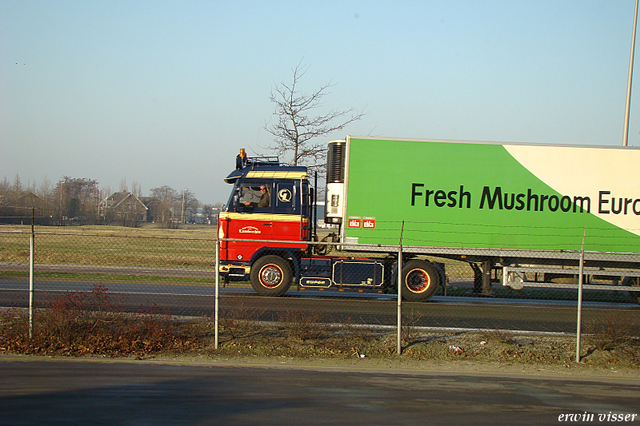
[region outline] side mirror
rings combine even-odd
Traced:
[[[232,205],[234,206],[233,209],[236,213],[237,212],[241,211],[242,205],[243,204],[239,203],[239,198],[238,194],[235,194],[233,197]]]

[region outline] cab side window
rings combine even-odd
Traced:
[[[252,182],[250,183],[244,183],[240,185],[238,189],[239,193],[238,200],[238,209],[242,210],[267,211],[271,211],[272,203],[271,199],[272,195],[271,187],[268,183]]]
[[[276,187],[275,200],[275,213],[284,214],[300,214],[299,187],[299,182],[284,181],[286,182],[276,182],[275,189]]]

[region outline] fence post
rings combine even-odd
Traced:
[[[402,240],[403,236],[404,220],[402,223],[398,252],[398,269],[397,292],[397,354],[400,355],[402,354],[402,262]]]
[[[31,230],[29,248],[30,253],[29,262],[29,339],[32,339],[33,335],[33,315],[34,271],[35,229],[35,208],[33,208],[32,211]]]
[[[579,269],[578,295],[577,310],[577,319],[576,342],[576,362],[580,364],[581,358],[580,354],[581,348],[581,325],[582,307],[583,285],[584,256],[584,245],[586,234],[586,226],[584,229],[583,236],[580,253],[579,262],[580,262]]]
[[[219,342],[219,269],[219,252],[220,244],[219,239],[216,239],[215,252],[215,291],[214,314],[214,349],[217,350]]]

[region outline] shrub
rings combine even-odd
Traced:
[[[626,349],[640,344],[639,338],[640,336],[640,325],[626,316],[619,312],[615,312],[606,315],[600,319],[592,321],[585,325],[585,343],[592,345],[596,349],[609,351],[617,348]]]
[[[176,320],[170,316],[160,312],[153,306],[142,309],[135,313],[125,313],[121,302],[108,293],[106,287],[97,285],[90,293],[76,291],[53,297],[46,307],[35,309],[33,320],[33,333],[30,339],[27,314],[14,310],[3,314],[0,330],[0,350],[32,354],[78,355],[87,354],[104,354],[113,356],[144,355],[161,351],[181,350],[198,345],[198,339],[185,332],[186,328],[180,327]]]

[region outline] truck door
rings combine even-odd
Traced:
[[[269,240],[273,238],[273,224],[272,220],[273,212],[273,182],[245,181],[238,184],[232,205],[230,207],[231,212],[227,214],[226,223],[226,238],[231,238],[253,240]],[[230,260],[248,260],[265,243],[255,242],[239,242],[227,242],[226,246],[223,246],[221,252]],[[220,230],[224,230],[222,223]]]
[[[273,213],[273,239],[291,241],[299,241],[301,232],[300,181],[286,180],[288,181],[276,181],[275,186],[275,204]]]

